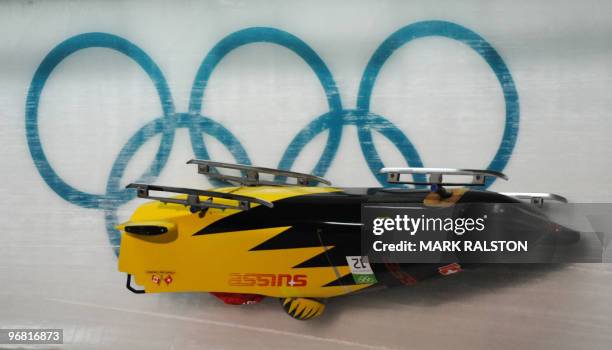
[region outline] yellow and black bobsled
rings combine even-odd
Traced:
[[[308,186],[315,184],[330,185],[328,181],[316,176],[272,169],[199,160],[192,160],[187,163],[197,164],[199,172],[214,178],[234,182],[239,186],[201,190],[141,184],[127,185],[137,190],[138,197],[154,200],[140,206],[128,221],[116,227],[122,232],[119,260],[119,270],[128,274],[127,288],[136,293],[179,292],[210,292],[230,304],[246,304],[258,302],[265,296],[279,298],[285,311],[296,319],[309,319],[320,315],[324,310],[326,298],[352,293],[376,286],[406,285],[435,274],[450,274],[461,270],[460,264],[370,264],[361,253],[361,206],[363,202],[408,203],[423,203],[427,205],[451,205],[460,201],[518,201],[510,196],[493,192],[456,189],[443,194],[439,191],[410,189],[390,191],[383,188],[345,189],[326,186]],[[399,168],[386,170],[390,182],[398,182],[399,174],[419,172],[430,174],[431,179],[452,169]],[[502,174],[488,171],[466,171],[478,182],[489,176],[506,177]],[[259,179],[262,173],[271,174],[282,180],[292,178],[297,180],[295,184],[280,183]],[[237,176],[223,175],[218,169],[229,169],[239,172]],[[169,192],[177,195],[171,197],[157,196],[150,192]],[[353,274],[355,268],[369,273]],[[139,288],[132,287],[132,277]]]

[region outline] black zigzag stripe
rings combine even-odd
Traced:
[[[328,283],[322,287],[342,286],[350,285],[354,285],[356,284],[354,280],[353,275],[350,273],[346,275]]]
[[[336,266],[332,264],[327,255],[328,253],[327,251],[323,251],[323,252],[297,265],[292,268],[304,268],[323,267]]]
[[[251,251],[268,250],[281,249],[298,248],[317,247],[321,246],[321,243],[315,228],[311,226],[294,226],[250,249]]]
[[[234,214],[213,223],[194,234],[198,235],[276,227],[300,225],[310,225],[327,221],[347,220],[348,219],[359,222],[360,218],[360,204],[364,197],[356,195],[350,195],[343,192],[333,192],[297,196],[275,201],[272,209],[261,206],[245,211]]]

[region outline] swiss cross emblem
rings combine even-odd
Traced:
[[[172,279],[171,275],[167,275],[164,279],[164,282],[168,285],[172,283],[173,279]]]
[[[446,265],[438,268],[438,270],[441,275],[445,276],[457,273],[462,271],[461,266],[457,263],[451,263],[453,264]]]
[[[156,284],[160,284],[161,278],[157,275],[153,274],[151,278],[152,282]]]

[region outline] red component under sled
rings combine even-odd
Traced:
[[[444,276],[446,276],[457,273],[463,271],[461,267],[458,263],[451,263],[451,264],[443,266],[438,268],[439,273]]]
[[[220,292],[211,292],[209,293],[220,299],[226,304],[237,305],[253,304],[258,303],[266,297],[262,295],[252,294],[226,293]]]

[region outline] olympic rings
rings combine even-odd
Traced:
[[[30,152],[38,171],[47,184],[61,197],[77,206],[104,210],[109,241],[116,248],[121,238],[114,227],[117,222],[117,208],[136,196],[133,192],[119,186],[127,165],[137,151],[155,135],[161,134],[162,138],[153,162],[137,181],[153,182],[165,166],[172,148],[176,128],[188,128],[194,156],[203,159],[210,159],[202,134],[206,133],[221,142],[239,163],[250,164],[250,158],[238,139],[225,127],[202,113],[204,92],[215,69],[227,54],[240,47],[254,43],[271,43],[289,49],[304,61],[318,78],[327,99],[329,111],[313,120],[292,139],[279,162],[278,168],[290,169],[305,146],[323,131],[329,130],[327,141],[321,156],[312,172],[323,177],[332,163],[338,149],[344,126],[353,125],[357,127],[362,153],[371,171],[382,185],[387,184],[377,171],[384,166],[372,140],[372,130],[379,132],[396,146],[410,166],[423,166],[417,150],[404,133],[384,117],[370,111],[371,94],[380,71],[389,57],[399,48],[416,39],[434,36],[443,37],[462,42],[478,53],[490,67],[500,83],[505,103],[505,124],[503,136],[495,156],[488,165],[488,169],[502,172],[512,154],[518,134],[519,114],[518,94],[510,72],[500,55],[487,41],[476,33],[460,25],[445,21],[422,21],[403,27],[384,40],[371,57],[361,77],[356,109],[344,109],[333,75],[319,55],[307,44],[292,34],[275,28],[255,27],[234,32],[221,40],[206,55],[197,72],[193,83],[188,113],[176,113],[168,84],[161,70],[144,51],[124,38],[107,33],[86,33],[69,38],[52,49],[43,60],[35,72],[28,91],[25,116],[26,136]],[[79,190],[62,180],[52,167],[43,150],[38,127],[38,108],[42,91],[53,70],[66,58],[77,51],[93,47],[108,48],[126,55],[141,67],[154,84],[160,100],[162,114],[138,130],[121,149],[111,169],[104,194],[87,193]],[[488,188],[495,180],[490,180],[483,187]]]
[[[397,31],[387,38],[377,49],[366,66],[358,92],[357,109],[369,113],[371,95],[377,77],[382,67],[389,57],[399,48],[410,41],[420,38],[434,36],[440,36],[459,41],[467,45],[475,51],[486,61],[497,77],[503,91],[505,103],[505,126],[502,141],[493,159],[487,169],[500,171],[504,169],[512,153],[518,133],[519,115],[518,93],[509,70],[501,57],[493,47],[483,38],[469,29],[453,23],[440,21],[425,21],[406,26]],[[377,174],[379,182],[384,183],[384,177],[376,172],[382,167],[376,150],[366,123],[358,123],[360,141],[363,153],[368,162],[372,172]],[[489,179],[486,185],[487,188],[493,183],[494,179]]]

